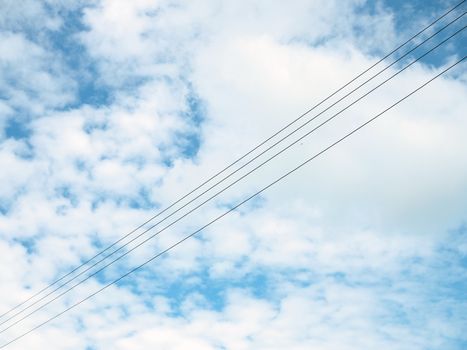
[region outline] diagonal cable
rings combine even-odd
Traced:
[[[426,31],[442,19],[461,6],[466,0],[463,0],[428,25],[382,58],[359,74],[334,92],[294,120],[257,145],[252,149],[236,160],[209,178],[192,190],[155,215],[150,218],[143,223],[108,246],[64,275],[37,292],[22,302],[0,315],[0,319],[14,311],[41,294],[67,277],[71,275],[98,257],[118,244],[141,228],[173,207],[221,174],[242,160],[285,130],[335,95],[380,63],[406,45],[414,39]]]
[[[167,253],[176,247],[218,221],[244,204],[284,179],[292,174],[348,138],[408,98],[445,73],[459,64],[467,58],[465,55],[464,57],[445,69],[429,80],[390,106],[333,143],[332,144],[306,160],[291,170],[281,176],[258,191],[215,218],[203,226],[172,245],[126,273],[113,281],[109,283],[90,295],[36,326],[0,346],[0,349],[4,348],[49,323],[110,287],[135,272],[139,270],[161,256]]]
[[[400,57],[371,77],[362,83],[319,113],[267,148],[234,171],[227,175],[182,206],[154,224],[147,228],[142,232],[134,237],[123,245],[86,268],[78,274],[69,279],[28,306],[17,312],[0,322],[0,326],[8,322],[45,299],[71,282],[81,276],[126,247],[149,231],[168,219],[226,180],[279,144],[306,126],[321,115],[352,94],[356,91],[400,61],[421,46],[464,16],[466,11],[434,33]],[[435,48],[450,39],[452,36],[450,37],[437,46]],[[152,235],[149,239],[154,238]],[[454,35],[458,34],[457,31]],[[147,241],[146,239],[143,243]]]
[[[67,289],[50,300],[14,322],[0,331],[2,333],[39,311],[88,280],[104,270],[152,239],[184,218],[202,206],[252,173],[293,146],[297,143],[317,130],[321,127],[341,114],[346,110],[398,75],[449,40],[463,31],[467,26],[464,26],[434,47],[382,82],[326,120],[269,158],[242,176],[238,179],[204,201],[180,217],[153,234],[120,256],[105,265],[82,280]],[[147,229],[143,234],[156,226]]]

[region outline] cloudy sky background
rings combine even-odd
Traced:
[[[0,313],[8,310],[148,219],[295,118],[458,2],[448,1],[372,1],[356,0],[232,1],[210,0],[181,1],[133,0],[72,1],[0,0]],[[154,262],[65,315],[6,348],[13,349],[286,349],[329,350],[362,349],[459,350],[467,348],[467,118],[467,71],[463,63],[365,129],[249,203]],[[25,321],[0,334],[0,346],[96,290],[198,228],[399,99],[464,55],[466,35],[462,33],[290,150],[196,211],[105,271]],[[394,66],[358,92],[358,97],[397,71],[403,64]],[[349,98],[310,124],[305,132],[353,101]],[[201,202],[200,198],[160,225],[160,229]],[[412,59],[442,40],[441,36],[421,47]],[[466,24],[464,18],[443,33],[445,37]],[[465,11],[465,5],[438,25],[441,26]],[[249,164],[224,186],[254,167]]]

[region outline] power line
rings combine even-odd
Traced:
[[[223,169],[208,179],[191,191],[155,215],[133,230],[72,270],[53,282],[30,297],[6,312],[0,315],[0,319],[27,303],[88,264],[96,258],[115,246],[144,226],[170,209],[193,193],[236,164],[285,130],[341,91],[370,70],[413,40],[463,4],[466,0],[463,0],[409,39],[344,85],[294,120],[272,135],[245,154]],[[91,269],[106,259],[122,249],[139,237],[188,205],[222,182],[229,177],[237,172],[294,133],[316,118],[316,116],[265,150],[247,163],[224,178],[169,215],[133,239],[92,265],[91,266],[21,311],[8,318],[0,323],[2,325],[44,299],[48,296]],[[428,38],[387,67],[327,108],[327,110],[346,97],[396,63],[451,24],[463,16],[465,12],[453,21]]]
[[[145,266],[162,255],[168,252],[211,225],[252,199],[295,172],[340,143],[360,130],[414,94],[439,77],[463,61],[467,56],[465,56],[441,72],[381,112],[342,137],[318,153],[309,158],[291,170],[284,174],[255,193],[215,218],[203,226],[172,245],[131,270],[98,290],[87,297],[72,305],[61,312],[43,322],[38,325],[1,346],[0,349],[5,347],[20,339],[59,317],[65,313],[78,306],[113,285]]]
[[[232,175],[256,159],[261,155],[287,138],[313,120],[330,108],[345,98],[365,84],[397,62],[406,56],[418,47],[441,31],[464,15],[464,13],[453,21],[448,24],[435,33],[424,41],[418,45],[394,62],[356,88],[346,95],[313,118],[271,146],[266,150],[232,173],[218,182],[202,193],[197,197],[186,204],[181,208],[174,212],[157,223],[150,227],[126,244],[102,259],[89,267],[76,276],[52,291],[24,309],[22,311],[18,312],[6,320],[0,323],[1,325],[7,322],[43,300],[48,296],[52,294],[70,282],[83,274],[118,251],[122,249],[129,244],[141,236],[145,233],[149,231],[162,222],[180,210],[184,207],[192,202]],[[177,220],[138,245],[122,256],[113,261],[84,280],[77,284],[82,283],[102,270],[120,259],[144,243],[153,238],[158,234],[176,222],[177,222],[199,207],[225,190],[224,189],[194,209]],[[430,52],[432,51],[458,33],[464,29],[461,29],[446,39],[435,47],[418,59],[420,59]],[[276,154],[268,160],[261,165],[266,163],[273,158],[279,154]],[[299,140],[308,135],[308,133]],[[287,148],[291,147],[293,145],[289,145]],[[400,73],[400,72],[394,75],[393,77]],[[377,87],[370,91],[374,91]],[[7,329],[5,329],[0,332],[1,333]],[[363,96],[363,97],[369,94],[369,93]],[[284,150],[278,153],[282,153]],[[412,64],[416,62],[415,60]],[[385,82],[389,80],[388,78]],[[381,83],[378,87],[382,85]],[[338,113],[339,115],[342,111]],[[312,131],[316,130],[317,128],[313,130]]]
[[[88,276],[84,279],[75,284],[45,303],[0,331],[2,333],[39,311],[48,305],[107,268],[158,235],[196,210],[252,173],[270,161],[278,156],[309,135],[341,114],[346,110],[398,75],[449,40],[456,35],[463,31],[467,26],[464,26],[429,50],[406,66],[364,94],[323,122],[287,146],[264,161],[232,183],[222,189],[215,194],[180,217],[153,234],[120,256],[116,258]],[[152,229],[154,226],[152,228],[148,228],[144,233]]]
[[[152,217],[128,233],[73,269],[19,304],[0,315],[0,319],[17,309],[38,296],[67,277],[71,275],[98,257],[118,244],[141,228],[173,207],[192,194],[215,178],[242,160],[285,130],[300,120],[305,116],[345,88],[370,70],[403,47],[430,28],[442,19],[461,6],[466,0],[463,0],[428,25],[382,58],[359,74],[327,97],[318,103],[291,122],[257,145],[252,149],[236,160],[212,176],[192,190]]]

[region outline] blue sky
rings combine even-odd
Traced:
[[[455,4],[451,1],[297,1],[289,2],[199,0],[191,2],[139,0],[135,1],[32,1],[4,1],[0,6],[0,173],[0,265],[2,309],[6,311],[157,213],[302,113]],[[467,322],[466,167],[466,69],[460,65],[361,133],[258,198],[64,316],[9,346],[13,349],[143,349],[160,347],[166,349],[439,349],[458,350],[466,348],[465,326]],[[138,249],[24,322],[0,334],[0,346],[88,295],[201,226],[420,85],[464,55],[465,32],[460,34],[315,134]],[[401,67],[465,24],[464,17],[435,40],[419,48]],[[201,202],[200,198],[133,242],[132,247]],[[347,99],[323,116],[328,116],[349,104]],[[380,82],[394,73],[398,67],[393,67],[379,77]],[[437,26],[441,26],[462,12],[458,11]],[[252,164],[236,174],[237,178],[252,168]],[[365,86],[360,94],[376,85]]]

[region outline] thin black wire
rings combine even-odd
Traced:
[[[140,225],[98,253],[50,284],[19,304],[0,315],[0,319],[25,304],[32,299],[36,297],[54,285],[58,283],[113,247],[138,230],[180,202],[218,176],[245,158],[249,155],[295,123],[335,95],[380,63],[406,45],[438,22],[463,4],[467,0],[463,0],[442,15],[416,34],[365,70],[352,79],[337,90],[291,122],[260,143],[242,156],[212,176],[192,190],[155,215],[150,218]]]
[[[229,174],[176,210],[140,233],[129,241],[93,264],[53,290],[23,309],[15,313],[6,319],[0,322],[0,326],[6,323],[29,309],[71,282],[84,274],[99,264],[123,249],[146,233],[184,208],[239,171],[282,142],[317,118],[321,115],[356,91],[404,58],[438,34],[464,16],[466,12],[464,12],[453,20],[400,57],[342,97],[322,111],[276,142],[264,150],[239,168]],[[451,38],[451,36],[433,49],[433,50]],[[152,235],[148,240],[153,238],[156,235]],[[458,34],[457,31],[454,35]],[[209,200],[213,198],[212,196]],[[126,255],[125,253],[122,257]],[[4,331],[3,329],[0,333]]]
[[[105,265],[101,268],[47,302],[0,331],[2,333],[34,314],[61,297],[110,266],[158,235],[196,210],[252,173],[270,161],[275,158],[312,133],[335,118],[349,108],[398,75],[430,53],[456,35],[463,31],[467,26],[465,26],[453,34],[397,72],[379,84],[335,114],[278,152],[245,174],[235,181],[218,192],[183,215],[135,246],[120,256]]]
[[[10,341],[0,346],[0,350],[38,329],[88,300],[113,285],[145,266],[162,255],[168,252],[211,225],[252,199],[306,165],[360,130],[414,94],[439,77],[465,60],[467,56],[464,57],[444,70],[390,106],[333,143],[321,151],[306,160],[297,166],[247,198],[198,229],[151,258],[98,290],[85,298],[67,308],[61,312],[50,318]]]
[[[381,62],[404,46],[412,40],[424,32],[450,13],[463,4],[466,1],[464,0],[445,13],[426,27],[371,66],[323,100],[307,111],[262,142],[256,146],[251,150],[217,173],[166,208],[146,221],[142,224],[113,243],[100,252],[69,272],[53,282],[27,299],[6,312],[0,315],[0,319],[23,305],[43,292],[86,265],[97,257],[110,249],[154,219],[162,214],[196,191],[216,177],[227,170],[250,154],[270,140],[289,127],[336,94]]]

